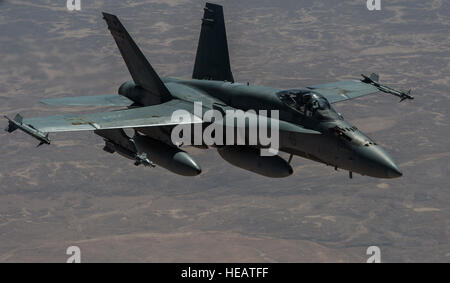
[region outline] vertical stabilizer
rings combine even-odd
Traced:
[[[227,41],[223,10],[222,6],[210,3],[206,3],[204,10],[204,15],[202,19],[202,24],[192,79],[203,79],[225,81],[234,82],[233,76],[231,71]]]
[[[135,83],[146,90],[152,95],[160,98],[160,102],[165,102],[171,100],[171,94],[154,70],[139,48],[116,16],[107,13],[103,13],[103,17],[107,23],[109,29],[116,42],[117,45],[124,60]]]

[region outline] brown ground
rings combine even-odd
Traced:
[[[0,262],[45,261],[65,262],[65,248],[77,244],[82,250],[82,261],[140,261],[159,262],[188,261],[236,261],[279,262],[340,261],[365,262],[367,246],[376,245],[381,248],[382,261],[450,261],[449,235],[450,203],[449,179],[450,143],[449,111],[450,67],[450,6],[444,1],[382,1],[382,11],[368,12],[363,1],[233,1],[226,1],[225,12],[233,72],[237,81],[288,88],[358,77],[360,73],[380,72],[382,81],[402,89],[412,88],[417,100],[398,104],[397,99],[388,95],[375,95],[335,106],[350,121],[368,133],[397,159],[404,173],[401,179],[383,180],[356,175],[352,181],[347,178],[347,173],[299,158],[294,160],[295,173],[287,179],[271,180],[233,167],[220,159],[215,151],[190,150],[205,171],[196,178],[179,177],[159,168],[152,169],[136,167],[129,160],[103,152],[101,139],[91,133],[51,135],[55,143],[35,149],[36,141],[18,132],[10,135],[0,133],[2,156],[0,166]],[[82,1],[83,11],[68,13],[64,1],[33,1],[17,0],[0,2],[0,113],[12,115],[19,111],[25,116],[36,116],[81,110],[67,108],[55,109],[38,104],[39,98],[116,93],[118,86],[130,77],[100,14],[102,10],[118,14],[161,76],[187,76],[191,74],[204,2],[185,0],[163,1]]]

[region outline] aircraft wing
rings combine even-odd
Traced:
[[[116,94],[114,95],[87,96],[67,97],[57,98],[43,99],[39,102],[49,105],[60,106],[97,106],[112,107],[114,106],[125,107],[133,105],[133,101],[121,95]]]
[[[317,85],[306,87],[322,95],[327,98],[330,103],[334,103],[343,101],[366,95],[379,92],[378,88],[374,86],[366,84],[358,80],[347,81],[335,82]]]
[[[23,118],[18,113],[14,119],[6,118],[10,121],[7,130],[9,132],[19,129],[41,141],[41,144],[45,143],[49,144],[48,133],[53,132],[87,131],[126,128],[136,128],[175,125],[185,123],[202,123],[202,119],[191,114],[191,117],[180,122],[172,120],[172,113],[177,110],[185,110],[192,114],[193,104],[174,99],[165,103],[161,104],[144,107],[106,112],[100,112],[88,114],[75,114],[61,115],[33,118]]]
[[[362,75],[363,79],[359,80],[342,81],[310,86],[306,87],[313,91],[318,93],[322,95],[327,98],[330,103],[335,103],[379,92],[383,92],[391,94],[399,97],[402,101],[406,99],[412,99],[414,98],[410,95],[410,91],[406,93],[381,84],[378,82],[379,76],[373,73],[369,77]]]

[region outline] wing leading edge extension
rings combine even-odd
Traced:
[[[131,109],[114,111],[85,114],[74,114],[32,118],[23,118],[18,113],[13,120],[5,116],[9,121],[6,131],[12,132],[18,129],[36,138],[42,143],[49,144],[48,133],[53,132],[91,131],[98,130],[118,129],[129,128],[138,128],[160,126],[176,125],[186,123],[202,123],[202,119],[191,114],[189,119],[184,119],[181,122],[172,120],[172,113],[180,109],[185,110],[192,114],[194,105],[175,99],[168,102],[157,105]]]

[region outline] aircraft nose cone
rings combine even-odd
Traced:
[[[363,160],[366,164],[367,170],[367,175],[382,178],[394,178],[401,177],[403,173],[393,159],[382,147],[374,145],[369,146],[365,148],[361,153]]]
[[[399,167],[394,163],[393,162],[393,166],[389,165],[389,168],[387,170],[387,174],[389,178],[394,178],[401,177],[403,174]]]

